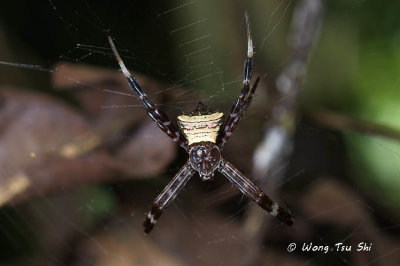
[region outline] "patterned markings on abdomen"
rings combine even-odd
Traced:
[[[178,116],[178,122],[179,126],[188,140],[188,145],[201,142],[211,142],[215,143],[222,121],[223,113],[216,112],[208,115],[198,115],[188,116],[184,115]]]

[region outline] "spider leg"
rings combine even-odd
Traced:
[[[270,213],[271,215],[276,217],[284,223],[288,225],[292,225],[294,219],[293,215],[290,210],[287,209],[280,206],[272,200],[259,188],[247,178],[237,169],[230,163],[224,159],[222,159],[218,170],[232,183],[237,186],[240,191],[251,199],[255,202],[262,208]]]
[[[247,32],[248,46],[247,57],[244,63],[244,69],[243,86],[239,96],[234,102],[231,109],[230,114],[227,120],[224,125],[221,129],[220,133],[217,139],[217,144],[221,150],[227,141],[235,129],[243,114],[245,109],[249,106],[253,96],[259,80],[259,77],[256,81],[251,90],[250,89],[250,81],[252,77],[254,68],[253,55],[253,45],[252,41],[250,24],[247,12],[246,10],[245,15],[247,27]]]
[[[145,220],[143,224],[145,233],[149,233],[157,222],[163,211],[175,198],[178,194],[195,172],[188,161],[178,172],[172,180],[163,190],[157,197],[153,203],[149,212],[147,215]]]
[[[218,145],[221,150],[227,141],[237,126],[239,121],[240,121],[244,113],[247,109],[250,104],[256,89],[259,82],[260,78],[258,77],[252,87],[247,97],[243,102],[240,108],[231,113],[223,129],[218,136],[217,141],[217,145]]]
[[[186,138],[184,136],[171,121],[164,112],[157,108],[153,102],[151,101],[138,82],[134,77],[132,77],[121,58],[112,40],[111,36],[107,36],[112,50],[123,73],[127,79],[128,83],[130,87],[139,97],[147,111],[148,114],[158,126],[161,130],[165,132],[172,140],[182,147],[188,152],[188,146]]]
[[[241,118],[243,114],[247,109],[251,102],[260,79],[260,77],[257,77],[256,81],[254,83],[248,96],[243,104],[241,109],[240,109],[236,119],[233,124],[235,125],[234,127],[234,129]]]

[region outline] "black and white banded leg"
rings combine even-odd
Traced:
[[[235,129],[245,110],[249,105],[252,99],[252,97],[258,84],[259,79],[258,77],[251,90],[250,89],[250,81],[252,77],[254,68],[253,53],[253,46],[251,32],[250,24],[247,12],[245,14],[247,29],[248,49],[247,54],[247,58],[245,59],[244,66],[243,87],[238,98],[234,102],[231,109],[230,114],[221,130],[217,140],[217,144],[221,150]]]
[[[239,109],[237,113],[230,114],[235,118],[228,124],[227,124],[224,130],[228,130],[227,131],[223,138],[222,136],[222,141],[220,147],[222,149],[223,145],[228,139],[237,126],[242,117],[244,113],[247,109],[250,104],[260,79],[259,76],[254,83],[251,89],[249,94],[245,100],[242,104],[241,108]]]
[[[224,159],[222,159],[218,170],[232,183],[244,194],[255,202],[262,208],[267,211],[273,216],[277,218],[287,225],[293,225],[293,216],[291,212],[287,209],[281,206],[277,203],[270,199],[266,194],[247,178],[237,169],[230,163]]]
[[[182,147],[188,152],[188,146],[186,138],[184,136],[177,128],[167,116],[164,112],[157,108],[154,103],[150,100],[136,79],[132,77],[121,58],[112,40],[111,36],[107,36],[112,50],[123,73],[127,79],[128,83],[130,87],[139,97],[145,107],[148,114],[157,125],[162,130],[175,142]]]
[[[157,222],[163,211],[176,197],[177,195],[185,185],[190,178],[192,177],[195,172],[188,161],[179,171],[168,185],[166,186],[153,203],[151,208],[143,224],[145,233],[149,233]]]

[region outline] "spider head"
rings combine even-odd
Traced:
[[[199,143],[193,144],[190,150],[189,156],[189,160],[191,165],[199,174],[203,181],[208,180],[212,178],[214,174],[214,172],[220,164],[221,156],[219,148],[215,144],[211,142],[201,142]]]

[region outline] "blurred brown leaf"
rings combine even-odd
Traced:
[[[302,200],[306,215],[309,220],[320,223],[332,223],[344,226],[359,224],[361,221],[366,222],[369,218],[367,205],[366,207],[360,197],[344,184],[329,178],[320,178],[310,187],[308,193],[306,193]]]
[[[171,158],[175,158],[177,150],[175,145],[167,135],[158,128],[154,122],[149,119],[142,126],[133,137],[128,140],[121,148],[117,150],[115,157],[120,163],[121,169],[127,174],[137,176],[153,176],[163,171],[170,162]]]
[[[56,87],[74,87],[75,97],[87,113],[80,113],[61,101],[54,98],[36,93],[6,88],[2,90],[0,98],[0,149],[0,205],[9,202],[18,203],[35,196],[57,191],[61,189],[69,189],[85,184],[102,182],[135,176],[140,177],[158,175],[175,158],[177,146],[160,131],[146,114],[144,109],[135,97],[128,97],[131,93],[126,81],[119,72],[72,64],[64,64],[56,67],[53,78]],[[139,79],[143,86],[150,86],[148,92],[161,91],[164,85],[139,75]],[[165,95],[157,93],[156,101]],[[88,112],[93,119],[88,123]],[[132,107],[132,102],[137,108],[125,108]]]
[[[96,129],[93,134],[89,135],[84,139],[70,144],[65,151],[73,151],[68,154],[81,154],[82,143],[93,143],[93,148],[108,143],[112,146],[119,169],[128,175],[141,176],[153,176],[161,172],[171,161],[176,155],[176,146],[154,123],[146,114],[145,109],[130,88],[122,73],[94,67],[67,63],[61,63],[54,68],[53,83],[56,88],[70,88],[76,98],[89,113],[96,118]],[[166,95],[155,93],[164,90],[167,85],[155,81],[142,75],[135,73],[135,76],[155,103]],[[133,134],[128,130],[141,121],[145,122]],[[131,137],[116,138],[116,134],[123,135],[125,131]]]
[[[34,93],[28,92],[17,91],[10,88],[6,88],[1,90],[0,123],[0,147],[0,167],[1,171],[0,176],[0,190],[9,187],[13,183],[12,179],[23,180],[20,178],[24,176],[29,178],[29,173],[24,173],[25,169],[31,168],[42,164],[46,162],[48,154],[56,154],[59,148],[66,142],[71,140],[88,131],[90,127],[79,114],[61,102],[46,96]],[[21,193],[33,184],[32,180],[24,182],[27,184],[23,190],[19,190],[17,194]]]

